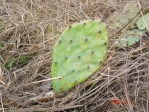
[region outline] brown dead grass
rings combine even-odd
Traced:
[[[28,84],[35,81],[45,80],[49,78],[50,68],[52,60],[51,56],[53,47],[59,36],[64,29],[72,23],[81,21],[87,19],[100,19],[104,21],[110,16],[122,10],[127,2],[131,2],[136,0],[111,0],[107,1],[101,0],[0,0],[0,19],[2,19],[4,23],[2,27],[3,30],[0,34],[0,40],[4,43],[4,47],[0,49],[1,72],[0,75],[0,97],[1,105],[0,110],[4,112],[7,111],[17,112],[25,111],[23,112],[34,111],[59,111],[90,112],[118,112],[123,111],[125,112],[132,111],[138,112],[140,111],[149,112],[149,44],[147,35],[142,39],[138,45],[129,49],[116,49],[113,45],[117,40],[116,36],[109,37],[110,41],[107,59],[104,65],[100,71],[92,76],[89,80],[84,83],[79,85],[72,90],[68,92],[60,98],[50,99],[46,102],[37,102],[30,105],[26,102],[31,98],[53,89],[50,83],[48,88],[43,88],[43,83]],[[8,71],[4,66],[6,62],[14,57],[17,61],[20,55],[32,55],[25,65],[14,64],[16,65]],[[129,104],[112,105],[110,101],[113,99],[127,100]],[[142,8],[144,3],[147,4],[147,0],[140,1]],[[133,99],[133,105],[131,102]]]

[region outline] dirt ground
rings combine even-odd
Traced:
[[[75,0],[0,0],[0,111],[3,112],[53,112],[57,111],[72,112],[149,112],[149,38],[147,32],[140,41],[135,45],[129,48],[123,49],[117,49],[114,45],[118,38],[116,35],[112,35],[109,28],[109,46],[106,60],[102,68],[85,82],[76,86],[76,87],[69,91],[59,97],[50,97],[47,99],[31,101],[38,96],[42,96],[46,93],[53,90],[50,79],[50,69],[52,61],[52,53],[54,45],[62,32],[73,23],[82,21],[88,19],[100,19],[105,22],[110,17],[123,10],[127,3],[133,2],[137,2],[140,9],[149,5],[149,0]]]

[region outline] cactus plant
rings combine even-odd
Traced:
[[[138,29],[142,30],[146,30],[147,29],[148,31],[149,27],[149,22],[148,24],[149,18],[149,13],[145,14],[143,17],[139,17],[136,23],[138,28]]]
[[[142,37],[144,35],[142,34],[146,32],[135,29],[132,29],[134,30],[129,30],[125,32],[125,34],[121,36],[118,40],[118,44],[117,42],[116,46],[121,48],[126,47],[130,47],[136,43],[139,42],[139,41]]]
[[[130,2],[132,3],[127,3],[122,12],[118,13],[113,16],[112,15],[109,19],[108,17],[107,24],[108,22],[108,27],[114,30],[118,30],[123,28],[125,26],[137,15],[139,11],[138,4],[137,2]],[[128,25],[131,27],[133,27],[133,23]]]
[[[106,57],[106,54],[108,46],[108,31],[107,31],[105,23],[101,22],[98,20],[87,20],[82,22],[73,24],[67,29],[63,32],[55,46],[53,50],[53,60],[51,68],[51,76],[52,78],[61,77],[58,79],[52,80],[52,83],[55,93],[60,93],[69,90],[74,87],[74,86],[83,82],[86,80],[99,69],[102,65]]]

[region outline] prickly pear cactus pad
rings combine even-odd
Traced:
[[[139,31],[141,30],[133,29],[135,30],[130,30],[125,32],[125,34],[120,37],[116,46],[121,48],[125,47],[129,47],[133,45],[138,42],[139,42],[139,41],[142,37],[144,32],[145,33],[144,31]]]
[[[149,13],[147,14],[146,14],[142,17],[138,18],[138,21],[136,22],[138,29],[143,30],[145,30],[149,28],[149,21],[148,23],[149,19]]]
[[[103,62],[105,59],[108,46],[108,31],[107,31],[105,23],[101,22],[98,20],[87,20],[82,22],[73,24],[61,34],[61,35],[53,50],[53,60],[51,70],[51,76],[52,78],[61,77],[61,78],[54,80],[52,80],[52,83],[55,93],[60,93],[69,90],[75,86],[76,85],[85,81],[101,67]]]
[[[107,20],[108,27],[115,30],[118,30],[122,28],[128,24],[137,14],[139,12],[138,3],[136,2],[130,2],[132,3],[127,3],[123,10],[122,12],[121,10],[121,12],[109,17]],[[133,24],[131,24],[130,27],[133,27]]]

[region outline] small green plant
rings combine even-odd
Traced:
[[[28,56],[23,55],[22,54],[19,58],[17,63],[21,65],[22,64],[26,63],[28,60]]]
[[[127,47],[131,47],[132,46],[138,42],[139,42],[143,35],[149,28],[148,19],[149,21],[149,8],[142,9],[142,11],[144,14],[143,18],[142,16],[141,18],[139,13],[140,9],[138,7],[138,3],[136,2],[131,2],[133,3],[129,3],[125,6],[123,11],[115,15],[110,17],[107,22],[109,26],[108,27],[115,33],[114,31],[122,31],[118,33],[120,34],[119,35],[118,44],[117,42],[116,47],[123,48]],[[134,21],[131,21],[132,20]],[[126,26],[128,27],[125,27]]]
[[[4,43],[0,42],[0,49],[4,47]]]
[[[101,22],[98,20],[87,20],[82,22],[73,24],[67,29],[63,32],[55,46],[53,50],[53,60],[51,70],[51,77],[54,78],[59,77],[59,79],[52,80],[52,83],[55,93],[58,93],[63,92],[69,90],[75,86],[76,85],[85,81],[101,67],[106,57],[107,50],[108,46],[108,32],[105,23]]]
[[[138,18],[137,22],[136,23],[139,30],[148,30],[149,28],[149,22],[148,24],[149,18],[149,13],[148,13],[143,16]]]
[[[13,68],[13,66],[15,62],[14,58],[13,58],[9,60],[5,63],[4,67],[9,70],[12,68]]]
[[[138,29],[132,29],[134,30],[129,30],[124,33],[125,34],[121,36],[118,40],[118,42],[116,46],[122,48],[126,47],[130,47],[136,43],[139,42],[140,39],[142,38],[144,31],[136,30]]]
[[[6,69],[10,70],[15,67],[19,65],[20,66],[26,64],[29,59],[29,56],[27,55],[22,55],[18,57],[15,57],[15,56],[11,58],[6,62],[4,66],[5,66]]]

